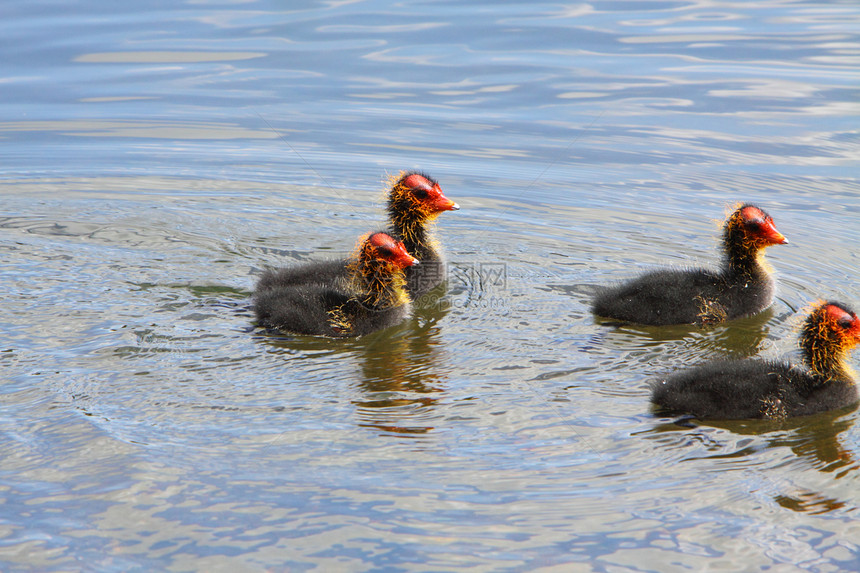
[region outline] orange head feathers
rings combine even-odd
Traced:
[[[387,262],[398,269],[403,269],[407,267],[419,264],[418,260],[410,255],[401,241],[397,241],[384,232],[378,232],[369,235],[362,245],[360,257],[366,261],[374,260]]]
[[[848,368],[844,361],[849,351],[860,342],[860,320],[855,312],[843,303],[831,302],[820,302],[812,311],[804,324],[800,339],[800,345],[814,373],[827,379],[846,374]]]
[[[723,237],[724,247],[727,253],[729,266],[736,271],[748,271],[756,266],[765,248],[775,244],[787,244],[788,240],[777,230],[772,217],[759,207],[748,203],[739,205],[727,219],[724,228]]]
[[[394,239],[383,231],[366,235],[359,240],[356,252],[349,266],[352,276],[352,283],[360,301],[369,307],[381,307],[396,306],[409,303],[410,299],[405,287],[406,283],[404,269],[419,264],[419,260],[408,253],[403,243]]]

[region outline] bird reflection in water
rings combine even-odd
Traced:
[[[812,417],[811,423],[800,426],[793,433],[779,436],[769,441],[769,447],[788,447],[800,458],[807,460],[820,472],[833,474],[833,479],[840,479],[857,472],[860,465],[854,454],[839,441],[839,435],[851,429],[857,414],[849,415],[843,410],[828,412]],[[820,492],[796,487],[794,492],[787,492],[774,496],[774,501],[781,506],[796,512],[815,514],[823,514],[845,509],[855,509],[855,504],[844,500],[840,500]],[[856,406],[849,408],[856,412]]]
[[[407,436],[425,435],[434,429],[432,408],[444,390],[445,374],[440,372],[438,365],[443,350],[439,338],[440,328],[437,323],[448,311],[438,305],[416,310],[415,317],[396,332],[367,339],[368,344],[356,349],[361,365],[362,379],[358,386],[364,396],[354,401],[360,426],[379,429],[385,432]]]
[[[675,354],[685,362],[691,364],[701,361],[724,357],[743,358],[755,355],[763,350],[770,331],[770,322],[775,316],[774,308],[769,308],[757,315],[708,328],[704,328],[692,325],[677,325],[665,327],[657,327],[629,324],[621,324],[602,320],[597,323],[616,327],[600,331],[594,335],[590,341],[590,347],[611,348],[623,349],[627,354],[645,355],[652,359],[652,354],[662,360],[673,354],[665,352],[667,348],[675,347]]]
[[[687,417],[659,424],[642,434],[662,440],[673,433],[683,432],[673,447],[682,447],[689,444],[708,443],[708,450],[718,450],[713,454],[700,457],[709,459],[720,458],[733,458],[743,462],[749,461],[764,449],[787,448],[796,455],[795,461],[781,459],[780,465],[799,463],[823,473],[832,474],[834,480],[854,475],[860,468],[856,453],[845,447],[838,437],[851,430],[857,418],[857,404],[850,407],[809,416],[776,420],[710,420],[703,422]],[[838,511],[855,510],[855,502],[789,483],[781,482],[773,485],[783,491],[772,496],[774,502],[783,507],[800,513],[823,514]],[[748,444],[739,450],[727,452],[728,443],[723,447],[711,432],[706,432],[702,426],[723,429],[739,435],[760,436],[765,441],[756,445]]]

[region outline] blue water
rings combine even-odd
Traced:
[[[675,368],[722,356],[795,356],[797,328],[811,302],[825,297],[858,305],[856,235],[860,213],[860,8],[852,2],[599,2],[568,5],[519,2],[93,2],[12,2],[0,7],[0,244],[3,253],[0,412],[0,570],[352,571],[501,571],[860,570],[860,437],[855,410],[782,423],[679,423],[651,414],[648,381]],[[248,298],[261,268],[349,253],[358,235],[381,225],[385,179],[403,169],[424,169],[462,209],[438,219],[438,233],[452,263],[448,297],[401,326],[357,340],[277,339],[253,328]],[[760,316],[709,329],[616,327],[597,324],[588,309],[589,288],[662,265],[714,265],[720,221],[736,201],[757,201],[791,242],[768,250],[781,287],[774,306]]]

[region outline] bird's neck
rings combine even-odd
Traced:
[[[408,252],[422,262],[438,258],[438,245],[430,229],[431,222],[436,215],[415,217],[396,213],[392,211],[391,215],[392,231],[396,238],[402,241]]]
[[[825,336],[817,337],[805,335],[801,342],[801,345],[805,359],[812,372],[824,383],[832,380],[843,379],[853,380],[853,372],[847,362],[848,350],[842,347],[838,341],[832,340]]]
[[[731,277],[740,280],[753,280],[765,278],[769,275],[769,269],[764,261],[764,249],[756,246],[746,241],[741,237],[732,237],[727,234],[724,240],[724,250],[725,254],[724,265],[724,272]]]
[[[401,305],[409,302],[409,297],[405,287],[406,283],[403,269],[384,261],[360,261],[353,271],[353,281],[356,291],[356,298],[367,308],[381,309]]]

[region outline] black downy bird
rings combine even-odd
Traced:
[[[255,292],[253,306],[259,325],[293,333],[334,337],[356,337],[397,324],[411,315],[412,305],[407,291],[404,270],[418,264],[418,260],[407,253],[403,243],[382,232],[376,232],[359,241],[357,253],[347,262],[345,278],[328,284],[324,282],[331,278],[321,274],[316,281],[282,284]]]
[[[427,175],[416,172],[403,172],[392,179],[387,201],[390,228],[386,232],[395,239],[403,242],[408,253],[421,261],[421,265],[406,268],[407,290],[413,299],[422,296],[445,280],[445,260],[440,246],[430,230],[430,223],[444,211],[460,209],[458,205],[446,197],[437,182]],[[258,282],[255,291],[260,292],[273,288],[310,283],[343,285],[348,279],[348,260],[328,260],[290,267],[265,271]]]
[[[848,354],[860,341],[860,319],[848,306],[837,302],[819,303],[807,317],[799,338],[803,359],[802,366],[793,366],[789,363],[751,359],[714,361],[673,374],[652,384],[651,401],[663,411],[688,414],[705,419],[742,419],[757,418],[780,419],[811,414],[849,406],[859,401],[853,373],[847,363]]]
[[[771,217],[759,207],[744,203],[730,215],[724,225],[723,236],[724,262],[719,270],[697,269],[688,270],[676,269],[656,270],[616,286],[600,287],[593,301],[592,311],[598,316],[646,325],[711,324],[759,313],[772,303],[776,288],[775,282],[763,260],[764,249],[770,245],[787,243],[786,238],[777,230]]]

